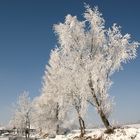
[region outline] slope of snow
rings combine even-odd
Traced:
[[[74,132],[69,134],[65,136],[66,135],[57,135],[56,138],[52,139],[54,138],[48,138],[45,140],[140,140],[140,127],[137,126],[140,126],[140,125],[133,125],[131,126],[126,126],[122,128],[115,129],[113,134],[106,134],[104,133],[104,129],[91,129],[87,130],[87,132],[85,136],[85,138],[81,139],[79,139],[79,131],[74,131]]]

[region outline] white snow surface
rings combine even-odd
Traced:
[[[86,129],[86,134],[84,138],[79,138],[80,132],[79,130],[75,130],[70,133],[66,135],[58,135],[54,138],[38,139],[41,140],[140,140],[140,124],[134,124],[132,125],[126,125],[119,128],[115,129],[113,134],[106,134],[104,133],[105,129],[101,128],[95,129]],[[1,135],[0,140],[8,140],[8,138],[4,137],[3,138]]]
[[[115,129],[113,134],[106,134],[104,133],[105,129],[88,129],[86,134],[85,137],[86,138],[81,139],[77,136],[79,136],[79,131],[72,131],[74,132],[67,134],[69,135],[57,135],[56,138],[52,138],[40,139],[41,140],[140,140],[140,123],[139,125],[135,125],[123,126],[125,127]]]
[[[0,140],[10,140],[6,137],[0,137]]]

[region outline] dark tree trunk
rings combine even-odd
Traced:
[[[95,92],[93,88],[92,81],[90,80],[89,86],[90,86],[93,97],[94,101],[95,99],[95,104],[97,105],[98,109],[97,107],[99,114],[102,121],[104,125],[108,131],[113,130],[112,126],[110,125],[109,121],[103,111],[104,110],[99,110],[98,108],[100,108],[100,104],[97,97],[96,96]]]
[[[56,129],[56,133],[58,136],[59,132],[59,124],[57,124]]]
[[[103,123],[107,130],[113,129],[112,128],[112,127],[109,122],[107,118],[103,112],[102,110],[99,112],[100,116],[100,117]]]
[[[30,136],[30,124],[29,111],[26,115],[26,122],[25,135],[26,140],[28,140]]]
[[[83,119],[81,119],[83,118],[79,116],[79,120],[80,130],[81,135],[80,133],[80,137],[83,137],[85,133],[85,124]]]
[[[25,139],[27,140],[27,127],[25,130]]]
[[[107,130],[113,129],[112,128],[112,127],[109,122],[109,121],[103,111],[104,110],[98,110],[100,117],[103,123]],[[98,105],[99,108],[100,106],[100,105],[96,96],[95,95],[93,96],[95,100],[97,105]]]
[[[59,104],[57,102],[56,109],[56,117],[57,121],[58,124],[59,117]],[[59,123],[58,125],[57,123],[56,129],[56,134],[59,134]]]
[[[98,110],[100,117],[103,123],[107,130],[111,130],[112,128],[112,127],[109,122],[109,121],[103,111],[104,110]],[[100,106],[97,98],[94,94],[94,98],[96,102],[96,103],[98,106],[99,108]]]

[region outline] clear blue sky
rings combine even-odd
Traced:
[[[124,33],[128,33],[132,34],[133,39],[140,41],[140,1],[138,0],[0,0],[0,122],[7,122],[10,117],[10,112],[12,103],[16,101],[18,95],[25,90],[29,91],[32,98],[39,95],[39,91],[41,87],[41,80],[44,73],[44,68],[48,61],[50,50],[54,47],[56,43],[56,39],[52,29],[53,24],[64,21],[64,17],[68,14],[77,15],[81,20],[84,9],[84,2],[93,6],[97,5],[105,18],[107,27],[111,25],[115,22],[122,26],[122,30]],[[114,83],[110,91],[111,95],[115,96],[115,100],[116,104],[115,111],[113,116],[115,120],[122,122],[127,121],[135,121],[140,120],[140,73],[140,49],[139,49],[137,58],[124,66],[124,70],[117,73],[112,77]]]

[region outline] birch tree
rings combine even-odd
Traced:
[[[113,104],[112,99],[109,94],[109,90],[111,85],[111,77],[113,73],[117,71],[121,68],[123,63],[125,63],[131,59],[134,59],[136,56],[136,50],[140,43],[131,40],[131,38],[129,34],[122,35],[120,28],[115,23],[110,29],[105,29],[105,21],[102,16],[97,7],[92,9],[88,6],[86,6],[86,10],[84,14],[85,21],[79,21],[76,16],[67,15],[64,23],[60,23],[54,26],[54,30],[58,37],[58,44],[61,51],[61,62],[63,62],[62,66],[67,73],[72,73],[69,75],[77,78],[74,78],[72,83],[76,83],[77,85],[73,84],[73,90],[78,89],[78,92],[74,93],[80,93],[80,96],[84,98],[83,103],[85,105],[87,101],[94,106],[107,130],[111,130],[112,127],[108,119],[111,113]],[[66,83],[69,81],[66,77],[65,82]],[[79,78],[80,82],[76,82]]]
[[[59,123],[63,121],[64,124],[66,118],[69,111],[70,110],[73,108],[76,110],[77,114],[77,119],[78,117],[81,132],[81,136],[83,136],[85,132],[85,125],[84,120],[82,116],[82,112],[84,111],[80,111],[83,109],[81,102],[82,104],[82,96],[80,96],[80,93],[78,89],[80,87],[76,87],[76,82],[74,81],[75,77],[73,76],[71,72],[67,71],[67,69],[66,61],[63,59],[61,50],[59,48],[55,48],[51,53],[49,63],[46,68],[43,84],[42,93],[46,98],[47,99],[51,99],[52,101],[52,102],[56,103],[56,106],[53,106],[56,112],[56,119],[59,120]],[[58,132],[59,124],[57,124],[57,127],[56,132]],[[46,100],[47,103],[50,100]],[[74,88],[75,86],[75,90]]]

